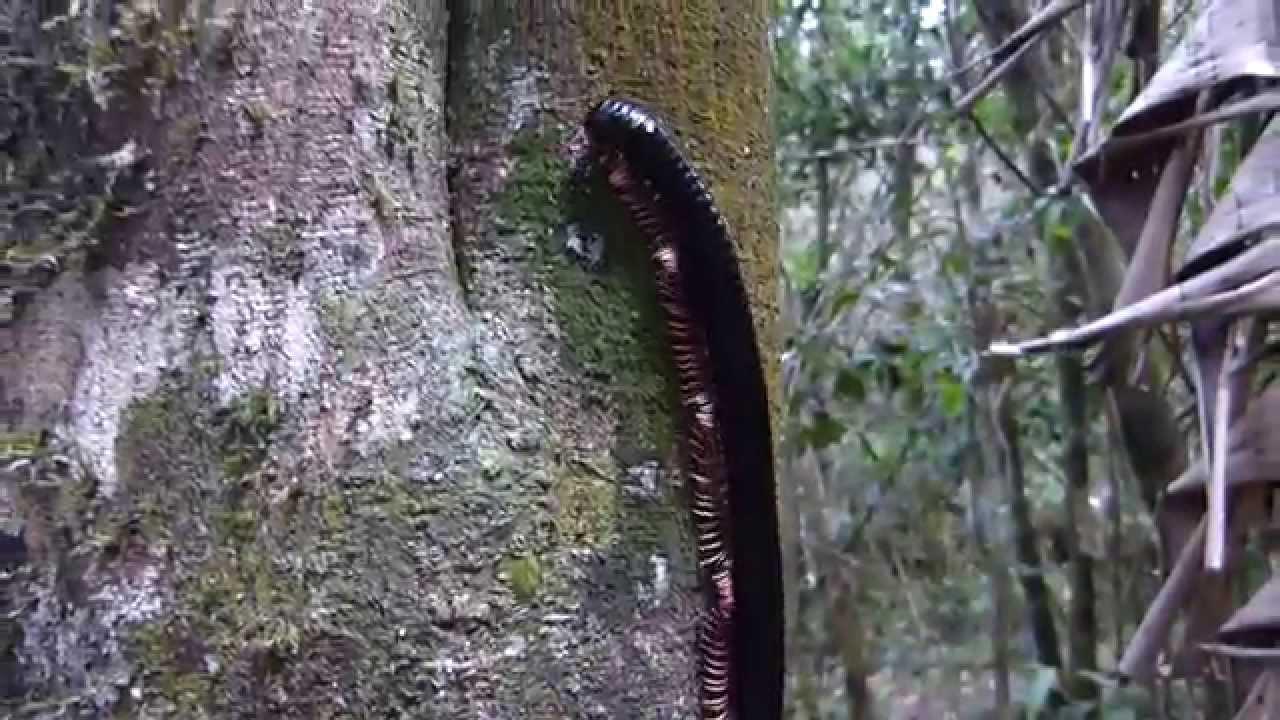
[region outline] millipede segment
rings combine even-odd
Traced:
[[[648,241],[660,303],[665,313],[668,339],[677,370],[682,410],[682,432],[704,602],[698,640],[702,715],[703,719],[778,720],[781,716],[783,673],[782,587],[769,408],[753,321],[729,231],[707,188],[658,119],[637,103],[610,98],[594,106],[584,122],[594,158],[611,188]]]

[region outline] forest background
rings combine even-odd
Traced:
[[[671,124],[734,228],[774,392],[788,603],[788,704],[793,718],[1280,718],[1280,685],[1271,676],[1280,617],[1270,483],[1280,472],[1268,321],[1277,301],[1280,149],[1269,124],[1280,101],[1280,13],[1270,0],[981,0],[311,0],[0,0],[0,711],[15,718],[684,717],[695,707],[691,540],[680,495],[670,368],[641,239],[621,227],[580,225],[584,198],[567,188],[570,141],[591,101],[615,91],[644,100]],[[1093,321],[1082,330],[1024,346],[1003,346]]]
[[[1267,2],[996,2],[784,2],[775,27],[787,297],[787,456],[800,519],[796,700],[807,717],[944,717],[960,707],[959,717],[1270,717],[1275,708],[1265,671],[1274,623],[1268,453],[1266,331],[1270,300],[1193,307],[1173,297],[1242,289],[1242,276],[1194,279],[1264,235],[1275,214],[1262,209],[1274,168],[1268,130],[1275,106],[1263,98],[1276,70],[1275,5]],[[1021,341],[1103,317],[1074,336],[1022,348],[1062,350],[1050,356],[987,352],[994,341]],[[1247,278],[1266,277],[1271,265],[1253,266]],[[1206,532],[1223,544],[1206,551]]]

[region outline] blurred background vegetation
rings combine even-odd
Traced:
[[[1078,160],[1102,141],[1200,19],[1231,3],[886,0],[778,0],[773,34],[785,291],[785,492],[796,514],[798,541],[786,550],[793,574],[792,700],[797,718],[1247,717],[1245,676],[1199,652],[1206,636],[1190,611],[1145,651],[1150,672],[1117,672],[1179,551],[1177,509],[1204,512],[1201,489],[1176,502],[1169,489],[1199,452],[1194,386],[1177,332],[1154,333],[1133,363],[1099,361],[1097,353],[1038,355],[1011,362],[983,352],[993,341],[1039,335],[1102,315],[1115,304],[1133,252],[1103,219],[1075,174]],[[1207,129],[1172,228],[1180,242],[1196,233],[1264,123],[1250,116]],[[1203,578],[1192,594],[1221,600],[1211,632],[1270,575],[1266,550],[1246,541],[1231,573]],[[1251,95],[1262,86],[1237,83],[1214,100]],[[1272,12],[1275,4],[1240,2],[1227,13]]]

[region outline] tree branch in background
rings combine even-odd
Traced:
[[[1044,194],[1020,168],[1003,150],[995,140],[988,133],[977,116],[970,114],[968,117],[976,131],[987,146],[996,156],[1019,180],[1033,197],[1040,197]]]
[[[820,150],[801,155],[790,155],[784,154],[781,158],[782,162],[797,163],[819,162],[826,160],[843,160],[858,154],[881,149],[893,149],[904,143],[920,144],[921,139],[888,137],[838,148]]]
[[[952,76],[968,71],[980,63],[1010,53],[1021,55],[1041,33],[1073,11],[1085,4],[1083,0],[1056,0],[1027,20],[1025,24],[1005,38],[996,48],[953,71]],[[988,77],[979,83],[978,87],[988,86],[987,80],[991,79],[990,85],[995,85],[1008,70],[1008,62],[1002,62],[1000,66]]]
[[[1150,678],[1154,673],[1160,650],[1168,640],[1170,631],[1179,611],[1185,604],[1203,570],[1203,555],[1205,543],[1205,522],[1202,520],[1192,536],[1182,548],[1172,572],[1149,607],[1139,627],[1131,639],[1116,670],[1124,677],[1142,680]]]
[[[1084,0],[1056,0],[1029,19],[1024,25],[1010,35],[994,49],[978,57],[952,72],[953,76],[968,71],[977,65],[1006,53],[1014,51],[1021,45],[1030,44],[1029,40],[1036,36],[1077,8],[1084,5]]]
[[[968,114],[976,103],[988,94],[1023,57],[1036,44],[1029,42],[1022,45],[991,72],[984,76],[982,80],[956,103],[955,114]]]

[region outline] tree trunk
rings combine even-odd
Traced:
[[[1085,373],[1080,358],[1061,353],[1055,360],[1058,378],[1058,395],[1063,408],[1064,447],[1062,465],[1067,484],[1068,522],[1063,529],[1071,555],[1072,597],[1068,616],[1071,658],[1074,672],[1095,670],[1097,633],[1092,559],[1082,545],[1077,520],[1086,503],[1089,488]],[[1037,56],[1031,53],[1005,77],[1004,84],[1013,106],[1012,130],[1033,139],[1026,152],[1027,174],[1037,188],[1047,188],[1056,181],[1057,172],[1041,130],[1041,106],[1035,78],[1049,76],[1030,72],[1028,68]],[[1044,280],[1052,290],[1055,313],[1051,325],[1056,327],[1071,324],[1080,312],[1077,298],[1084,298],[1087,288],[1073,249],[1045,241],[1050,253]],[[1041,578],[1023,578],[1040,660],[1046,666],[1061,667],[1048,590]],[[981,14],[985,32],[994,47],[1023,23],[1027,14],[1013,2],[986,4]],[[1034,570],[1040,566],[1035,532],[1029,521],[1023,489],[1015,486],[1013,510],[1020,559]],[[1071,683],[1078,694],[1088,699],[1095,695],[1092,683],[1081,679]]]
[[[677,483],[672,374],[643,250],[629,234],[609,231],[598,263],[592,238],[579,234],[565,148],[589,104],[619,90],[662,111],[692,151],[736,232],[754,295],[770,383],[776,376],[774,228],[768,105],[766,3],[711,0],[673,4],[645,2],[342,1],[73,4],[77,17],[38,16],[24,0],[2,0],[8,53],[31,59],[0,66],[11,89],[0,134],[7,207],[1,240],[14,319],[0,329],[0,569],[14,577],[0,592],[0,661],[5,707],[17,717],[692,717],[698,696],[693,683],[694,563],[687,509]]]
[[[1011,468],[999,443],[999,404],[1009,402],[1007,397],[1000,398],[1000,388],[1012,374],[1012,365],[1005,360],[980,354],[992,341],[1000,321],[1000,309],[992,300],[990,279],[998,270],[990,243],[975,238],[967,228],[980,226],[982,212],[976,152],[967,152],[949,180],[954,215],[957,220],[957,246],[969,258],[972,271],[968,279],[966,298],[974,349],[980,359],[967,405],[966,419],[967,431],[966,471],[972,500],[971,523],[974,542],[983,569],[990,583],[991,605],[991,663],[993,698],[991,715],[998,720],[1010,720],[1013,716],[1010,682],[1012,664],[1010,642],[1012,587],[1008,543],[999,530],[998,513],[1004,495],[997,480],[1000,470],[1008,472]],[[952,66],[960,67],[958,56]]]

